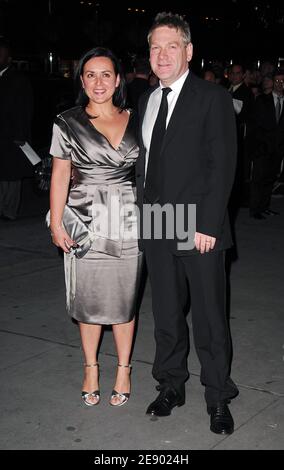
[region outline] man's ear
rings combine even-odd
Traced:
[[[193,54],[193,45],[191,41],[186,47],[186,57],[188,62],[190,62],[192,58]]]
[[[187,60],[189,62],[190,62],[192,58],[193,54],[193,44],[191,42],[186,46]]]

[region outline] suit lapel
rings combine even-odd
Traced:
[[[194,104],[194,99],[196,95],[195,76],[190,71],[187,77],[182,88],[177,101],[169,122],[163,143],[161,153],[175,134],[177,129],[181,126],[185,119],[188,119],[190,115],[190,109],[192,109]]]

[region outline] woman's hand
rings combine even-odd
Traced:
[[[58,247],[59,247],[66,253],[70,253],[71,247],[73,247],[77,246],[76,242],[71,239],[63,227],[59,227],[55,228],[51,228],[51,234],[53,243]]]

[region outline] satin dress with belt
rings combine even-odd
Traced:
[[[117,324],[131,321],[136,312],[137,292],[139,287],[142,264],[142,253],[138,250],[137,233],[136,192],[134,174],[134,167],[138,154],[135,118],[131,112],[126,130],[118,148],[114,148],[103,134],[97,130],[82,106],[77,106],[58,115],[54,124],[50,153],[53,157],[72,160],[72,180],[67,205],[74,210],[94,234],[92,245],[88,252],[81,258],[75,258],[75,287],[72,297],[67,304],[70,315],[78,321],[93,324]],[[65,269],[73,256],[72,253],[65,255]],[[69,293],[70,279],[66,277],[66,288]]]

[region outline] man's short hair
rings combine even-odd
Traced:
[[[149,31],[147,39],[150,45],[151,38],[153,31],[159,27],[166,26],[170,28],[174,28],[179,31],[180,31],[185,45],[188,45],[191,41],[191,35],[190,28],[188,23],[183,16],[169,12],[162,12],[157,14],[151,27]]]

